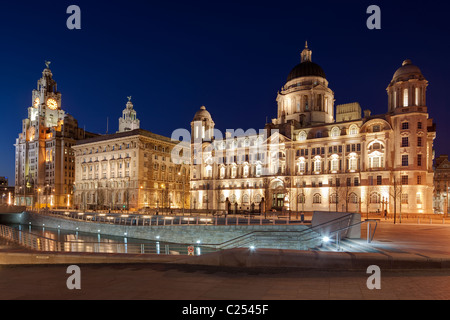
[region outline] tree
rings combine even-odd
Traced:
[[[393,199],[394,207],[394,224],[396,224],[397,208],[397,202],[401,202],[402,189],[402,185],[398,180],[394,172],[391,172],[391,180],[392,182],[389,191],[389,196]]]

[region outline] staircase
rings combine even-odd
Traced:
[[[366,240],[362,239],[350,239],[346,238],[341,240],[340,241],[338,246],[335,241],[330,241],[327,243],[323,243],[320,245],[310,249],[310,250],[314,251],[331,252],[345,252],[372,253],[381,252],[376,249],[370,244],[368,244]]]

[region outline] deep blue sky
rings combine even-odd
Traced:
[[[8,176],[10,184],[14,184],[14,143],[31,102],[31,93],[45,66],[44,60],[52,61],[51,68],[62,97],[63,109],[74,116],[90,132],[105,133],[107,120],[109,116],[109,132],[116,131],[119,118],[129,95],[133,96],[133,102],[144,129],[169,137],[175,128],[188,128],[195,112],[204,104],[210,112],[219,130],[258,128],[264,127],[266,116],[270,119],[276,116],[276,96],[292,68],[300,62],[300,54],[306,39],[313,52],[313,61],[321,65],[326,73],[330,88],[335,92],[336,104],[359,102],[363,109],[371,109],[374,115],[387,112],[387,87],[396,70],[407,57],[418,65],[429,82],[427,101],[430,115],[437,124],[436,155],[450,153],[449,100],[450,68],[449,58],[450,48],[449,6],[443,1],[292,1],[81,1],[19,1],[0,3],[0,34],[2,39],[0,86],[2,101],[0,175]],[[372,3],[381,7],[381,30],[368,30],[366,9]],[[82,30],[68,30],[66,8],[73,4],[80,6]]]

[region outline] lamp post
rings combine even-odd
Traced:
[[[182,188],[183,186],[182,195],[182,210],[184,216],[185,198],[185,176],[183,175],[182,177],[181,172],[182,171],[178,172],[178,175],[181,177],[182,181]]]

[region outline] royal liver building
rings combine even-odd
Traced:
[[[407,59],[395,73],[387,88],[388,106],[386,114],[374,115],[368,110],[362,111],[358,102],[334,106],[334,92],[330,89],[324,70],[312,60],[312,52],[307,45],[301,54],[301,63],[293,68],[276,99],[278,107],[277,118],[257,132],[232,132],[223,135],[215,130],[211,114],[203,107],[196,113],[191,125],[190,201],[193,209],[264,212],[269,210],[314,211],[337,211],[369,213],[432,213],[433,181],[433,141],[436,135],[435,126],[429,116],[426,101],[426,91],[428,84],[420,69]]]

